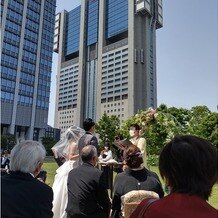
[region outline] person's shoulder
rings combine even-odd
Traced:
[[[143,137],[140,137],[139,140],[141,142],[145,142],[147,140]]]
[[[130,175],[128,171],[123,171],[125,172],[118,173],[116,176],[116,180],[126,180],[124,179],[130,176]]]
[[[96,141],[98,141],[96,136],[94,135],[93,134],[90,140],[90,143],[93,144],[94,142],[94,144],[98,142]]]
[[[8,180],[11,180],[11,178],[10,174],[4,174],[6,175],[1,175],[1,183],[2,185],[7,184]]]
[[[47,184],[43,182],[39,181],[41,180],[35,179],[35,183],[36,183],[39,188],[40,186],[40,190],[49,191],[47,192],[52,192],[52,188]]]
[[[96,139],[98,138],[94,135],[92,135],[92,139]]]
[[[104,172],[101,170],[95,167],[83,164],[83,166],[82,164],[80,169],[82,169],[78,171],[81,172],[84,174],[90,175],[88,176],[91,178],[93,178],[98,180],[103,174],[104,176]],[[78,170],[78,167],[77,168]]]
[[[76,173],[81,170],[82,167],[83,169],[83,165],[78,165],[78,166],[70,170],[69,174],[73,174]]]
[[[91,169],[93,169],[91,170],[97,173],[102,174],[104,172],[96,167],[92,167]]]
[[[145,168],[145,172],[146,171],[148,176],[154,177],[159,180],[158,174]]]

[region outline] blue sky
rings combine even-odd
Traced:
[[[212,111],[217,111],[218,99],[218,26],[217,21],[218,17],[217,13],[218,9],[218,5],[217,0],[163,0],[163,14],[164,24],[163,28],[157,30],[156,34],[157,42],[157,89],[158,105],[163,103],[169,106],[181,107],[189,109],[194,106],[199,105],[206,105]],[[49,117],[48,123],[53,126],[55,105],[55,79],[57,71],[57,54],[54,54],[53,61],[53,66],[50,102]],[[57,4],[56,13],[64,9],[71,10],[80,4],[81,0],[57,0]]]

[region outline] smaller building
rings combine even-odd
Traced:
[[[59,141],[60,139],[60,129],[56,128],[54,128],[48,125],[44,130],[44,137],[50,137],[54,139],[55,141]]]

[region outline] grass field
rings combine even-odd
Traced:
[[[57,165],[53,158],[46,158],[46,159],[43,165],[43,169],[47,171],[47,178],[46,183],[50,186],[52,186],[55,174],[56,174]],[[218,209],[218,183],[216,183],[213,188],[211,196],[209,199],[209,203],[214,207],[217,209]],[[159,175],[159,172],[158,167],[154,166],[153,166],[149,169],[155,172]],[[163,181],[161,179],[161,181],[163,185]]]

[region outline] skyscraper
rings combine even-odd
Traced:
[[[41,134],[43,128],[47,127],[49,99],[50,91],[51,73],[53,46],[54,30],[55,14],[56,0],[1,0],[1,29],[2,33],[1,42],[1,125],[2,135],[7,133],[14,134],[18,138],[33,139],[38,140]]]
[[[156,29],[162,28],[162,0],[84,0],[80,6],[68,12],[62,11],[56,15],[54,47],[54,51],[59,53],[58,64],[57,87],[55,118],[55,126],[63,130],[73,124],[80,125],[85,117],[90,117],[98,121],[105,112],[109,115],[117,115],[121,121],[135,114],[138,110],[157,106],[156,75]]]

